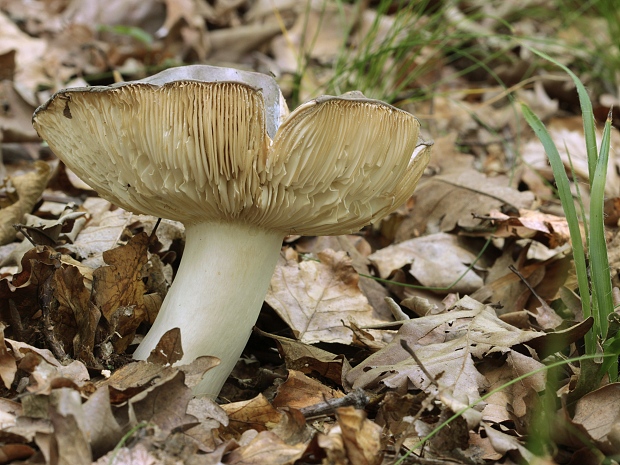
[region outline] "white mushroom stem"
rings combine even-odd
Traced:
[[[184,357],[178,364],[188,363],[200,356],[209,355],[219,357],[222,363],[206,373],[203,379],[194,389],[195,395],[217,396],[245,346],[261,309],[279,255],[284,233],[266,230],[243,224],[215,222],[206,222],[186,226],[186,245],[178,272],[152,327],[134,354],[135,359],[147,359],[164,333],[175,327],[180,327]]]

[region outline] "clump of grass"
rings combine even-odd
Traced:
[[[573,251],[573,255],[584,318],[592,317],[594,321],[592,328],[585,337],[585,351],[588,356],[603,354],[607,356],[598,365],[597,371],[588,366],[583,370],[578,387],[574,392],[573,398],[577,398],[598,386],[604,375],[608,375],[611,382],[618,380],[618,356],[620,352],[620,337],[615,324],[610,326],[614,313],[611,280],[604,227],[604,215],[603,211],[604,193],[610,146],[611,116],[606,121],[600,148],[597,149],[595,134],[596,128],[591,102],[585,88],[577,76],[565,66],[540,51],[530,49],[536,54],[562,68],[573,80],[577,88],[582,113],[589,172],[589,185],[591,197],[589,209],[590,218],[582,217],[586,237],[582,237],[579,218],[570,187],[569,179],[557,149],[543,123],[526,104],[522,104],[523,115],[543,144],[552,168],[559,195],[569,226]],[[581,212],[585,211],[582,205]]]

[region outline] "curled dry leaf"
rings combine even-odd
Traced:
[[[115,349],[120,353],[125,350],[133,338],[136,329],[146,317],[146,311],[143,297],[146,289],[142,280],[142,270],[148,259],[147,250],[150,236],[143,232],[133,237],[127,244],[103,253],[103,258],[108,265],[97,269],[93,274],[93,287],[94,303],[99,309],[102,315],[110,324],[114,331],[121,335],[121,339],[114,341]]]
[[[278,349],[285,362],[286,368],[290,370],[296,370],[306,374],[318,375],[328,379],[337,384],[342,384],[342,377],[350,368],[349,361],[342,355],[335,355],[325,350],[284,337],[270,334],[259,331],[262,335],[274,339],[278,345]]]
[[[15,377],[17,371],[17,367],[14,355],[8,349],[4,339],[4,331],[5,327],[4,324],[0,323],[0,376],[6,388],[10,389]]]
[[[268,429],[268,424],[274,425],[278,423],[281,419],[282,414],[276,410],[261,393],[256,397],[249,400],[222,405],[223,409],[229,417],[229,423],[227,427],[220,428],[223,437],[236,437],[245,431],[252,429],[259,431],[264,431]]]
[[[40,197],[47,184],[50,172],[50,168],[48,164],[42,161],[38,161],[34,164],[35,170],[21,175],[12,177],[10,181],[15,191],[17,198],[14,203],[4,208],[0,209],[0,245],[6,244],[14,240],[16,236],[16,231],[13,227],[14,224],[22,223],[24,214],[30,212]]]
[[[278,437],[275,433],[268,431],[261,431],[245,445],[234,450],[227,455],[225,463],[231,465],[262,465],[268,463],[271,465],[292,465],[303,456],[306,446],[304,443],[292,444],[288,444]]]
[[[564,244],[570,242],[570,234],[566,218],[531,210],[524,209],[520,209],[517,216],[510,216],[493,209],[488,215],[498,227],[492,234],[497,237],[508,237],[531,238],[540,242],[551,248],[555,248]]]
[[[289,370],[288,378],[285,382],[278,386],[277,394],[273,402],[273,407],[289,407],[299,409],[324,402],[330,399],[345,397],[343,393],[337,390],[329,388],[320,382],[306,376],[302,373],[294,370]]]
[[[512,422],[517,418],[523,424],[529,424],[530,417],[536,413],[530,407],[537,401],[538,395],[546,388],[546,372],[544,371],[528,377],[517,383],[508,383],[515,378],[524,374],[540,369],[544,365],[531,357],[526,356],[515,351],[511,351],[507,355],[505,363],[499,366],[487,365],[480,365],[479,369],[489,382],[489,391],[504,386],[503,388],[486,399],[484,409],[482,413],[482,419],[491,424],[499,424],[503,422]]]
[[[383,457],[383,451],[381,445],[382,427],[367,419],[364,410],[358,410],[353,407],[342,407],[337,410],[336,414],[338,425],[334,427],[326,434],[319,434],[318,443],[326,452],[329,462],[340,464],[349,463],[358,465],[378,465],[382,463]]]
[[[359,276],[352,267],[350,258],[343,252],[335,252],[328,249],[318,254],[320,262],[290,260],[284,265],[278,265],[272,278],[268,292],[265,300],[291,328],[300,341],[307,343],[326,342],[349,344],[353,341],[353,333],[344,325],[350,321],[359,326],[366,326],[386,322],[377,316],[358,286]]]

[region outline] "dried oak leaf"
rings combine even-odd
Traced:
[[[144,302],[145,287],[142,278],[142,270],[148,259],[147,251],[150,237],[144,232],[133,236],[126,245],[104,252],[103,257],[108,266],[98,268],[93,274],[93,301],[110,326],[109,334],[120,333],[121,339],[115,341],[114,346],[117,352],[123,353],[133,338],[135,331],[145,318],[147,314]]]
[[[442,388],[443,394],[453,393],[450,400],[447,396],[444,401],[454,411],[459,410],[453,401],[466,405],[479,399],[481,390],[487,386],[488,382],[475,367],[474,359],[479,360],[492,353],[511,353],[511,347],[531,340],[543,334],[532,331],[522,331],[500,320],[492,308],[465,297],[457,302],[453,310],[437,315],[431,315],[406,321],[392,342],[349,371],[346,378],[355,388],[373,387],[381,383],[391,388],[406,391],[410,384],[424,391],[438,394],[438,390],[413,358],[401,345],[401,340],[405,341],[414,351],[426,369]]]
[[[84,412],[85,424],[85,431],[89,439],[91,449],[94,457],[99,457],[115,447],[123,436],[123,429],[119,424],[114,416],[111,405],[108,386],[101,386],[83,403],[82,408]]]
[[[504,422],[511,422],[518,418],[521,424],[530,424],[528,419],[537,414],[530,407],[537,401],[538,393],[546,389],[546,372],[543,371],[522,380],[518,383],[510,383],[510,381],[521,375],[540,369],[544,365],[531,357],[512,351],[507,356],[505,362],[498,366],[481,364],[479,369],[489,382],[489,391],[504,386],[503,388],[486,399],[482,417],[484,421],[497,424]]]
[[[377,267],[382,278],[388,278],[394,271],[410,264],[409,273],[423,285],[432,287],[447,288],[461,278],[449,291],[468,294],[483,286],[483,279],[476,274],[474,270],[468,268],[475,259],[477,255],[468,249],[466,239],[452,234],[442,233],[438,233],[412,239],[386,247],[372,254],[369,258]]]
[[[550,248],[555,248],[564,244],[570,241],[570,234],[566,218],[527,209],[520,209],[517,216],[510,216],[495,210],[489,211],[489,216],[498,227],[492,234],[497,237],[508,237],[531,238],[540,242]]]
[[[192,391],[184,383],[184,373],[177,371],[173,377],[162,382],[158,382],[155,386],[148,386],[145,390],[134,396],[129,400],[130,412],[130,418],[134,418],[136,422],[145,421],[157,425],[164,438],[168,436],[173,430],[196,422],[196,418],[186,413],[189,401],[193,396]]]
[[[181,333],[179,328],[173,328],[162,335],[160,340],[150,354],[147,360],[148,362],[161,365],[165,365],[167,364],[172,365],[183,357],[183,353],[181,339]]]
[[[382,427],[367,419],[365,411],[356,409],[352,407],[340,407],[336,412],[338,426],[331,429],[328,434],[319,434],[318,443],[325,451],[330,463],[349,463],[359,465],[378,465],[382,463],[383,453],[381,445]]]
[[[350,365],[347,359],[342,355],[336,355],[322,349],[287,338],[259,331],[261,335],[271,338],[275,340],[280,354],[284,359],[286,368],[290,370],[297,370],[305,374],[311,374],[315,376],[321,376],[330,380],[338,384],[342,384],[342,375],[350,369]]]
[[[94,353],[96,330],[102,313],[90,302],[91,293],[84,284],[84,277],[78,268],[73,266],[67,266],[58,268],[54,275],[55,287],[55,296],[58,301],[58,307],[51,317],[56,323],[53,329],[60,339],[64,340],[65,349],[72,348],[73,357],[92,367],[96,367],[100,364],[95,359]]]
[[[587,394],[577,401],[574,416],[571,422],[573,427],[577,427],[582,433],[584,432],[593,440],[605,455],[610,456],[620,454],[620,383],[611,383]]]
[[[268,431],[261,431],[245,445],[237,448],[232,451],[226,456],[225,463],[229,465],[239,464],[240,465],[262,465],[267,463],[271,465],[293,465],[302,457],[306,449],[306,444],[302,443],[294,444],[288,444],[278,437],[275,433]]]
[[[5,327],[4,324],[0,323],[0,378],[7,389],[10,389],[17,371],[17,366],[14,354],[9,351],[4,340],[4,331]]]
[[[82,387],[86,388],[89,384],[90,376],[86,367],[82,362],[75,360],[68,364],[61,364],[49,350],[36,348],[25,343],[5,338],[5,342],[11,347],[12,351],[16,358],[19,370],[22,370],[30,375],[29,383],[25,388],[30,392],[35,392],[39,394],[43,394],[51,392],[57,386],[66,385],[70,385],[75,388]]]
[[[505,206],[517,210],[523,208],[530,208],[534,201],[534,195],[530,192],[521,192],[509,186],[509,179],[503,176],[488,177],[474,169],[469,169],[461,171],[433,177],[419,186],[414,194],[415,202],[415,207],[410,217],[404,220],[396,237],[397,243],[411,237],[410,231],[416,231],[420,234],[427,230],[432,232],[437,231],[446,232],[451,231],[458,226],[466,229],[478,227],[481,220],[477,219],[472,215],[485,216],[492,210],[498,210]]]
[[[30,213],[36,203],[39,199],[48,182],[50,172],[50,168],[48,164],[42,161],[34,162],[35,170],[21,175],[12,177],[11,182],[17,196],[17,200],[12,204],[0,209],[0,245],[8,244],[14,240],[16,236],[16,231],[13,227],[14,224],[22,223],[24,214]]]
[[[353,332],[345,326],[350,321],[359,326],[364,326],[385,323],[385,320],[379,318],[358,286],[359,276],[351,264],[351,259],[344,253],[327,249],[317,255],[321,261],[303,261],[299,263],[294,259],[288,260],[286,264],[277,266],[275,271],[265,300],[291,328],[299,340],[305,343],[327,342],[349,344],[353,341]]]
[[[337,390],[330,388],[316,380],[308,377],[302,373],[294,370],[289,370],[288,379],[277,387],[277,394],[273,401],[273,407],[286,407],[299,409],[320,403],[332,399],[345,397],[343,393]]]
[[[22,266],[22,271],[14,275],[11,280],[7,279],[0,280],[0,319],[7,324],[7,336],[29,343],[34,343],[39,336],[38,328],[41,318],[39,313],[40,309],[39,301],[40,295],[46,284],[52,282],[54,272],[60,265],[60,254],[45,246],[33,248],[24,255],[21,262]]]
[[[249,400],[222,405],[223,410],[226,412],[229,418],[229,423],[227,427],[221,427],[220,431],[223,437],[238,437],[244,432],[251,429],[262,431],[269,429],[267,425],[276,425],[281,419],[282,414],[276,410],[261,393],[256,397]]]

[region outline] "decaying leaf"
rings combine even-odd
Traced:
[[[381,444],[381,438],[382,428],[366,418],[365,412],[351,407],[342,407],[337,410],[337,417],[338,425],[334,427],[326,434],[319,434],[318,443],[325,451],[330,463],[343,464],[378,465],[382,463],[383,456]]]
[[[372,387],[380,383],[395,389],[406,390],[409,385],[436,394],[442,391],[454,393],[464,406],[478,399],[482,389],[487,387],[488,382],[475,367],[474,360],[495,353],[509,353],[514,345],[521,344],[537,337],[541,333],[520,330],[499,320],[491,308],[465,297],[458,302],[452,310],[441,314],[422,317],[405,322],[392,342],[388,346],[372,355],[349,372],[346,377],[353,387]],[[403,339],[414,351],[424,366],[425,372],[401,345]],[[428,379],[426,372],[433,376],[434,380]],[[452,407],[455,411],[460,409]]]
[[[305,443],[293,444],[287,444],[274,433],[269,431],[261,431],[249,441],[249,443],[232,451],[226,456],[226,464],[245,465],[261,465],[267,463],[277,465],[293,465],[297,460],[301,458],[306,448]]]
[[[472,251],[468,250],[466,241],[454,235],[443,233],[438,233],[405,241],[398,244],[389,246],[374,253],[369,258],[377,267],[382,278],[388,278],[394,271],[410,264],[410,274],[416,278],[422,285],[449,289],[450,292],[470,293],[482,286],[484,280],[472,269],[467,270],[477,257]],[[452,288],[448,287],[457,282]]]
[[[297,370],[306,374],[318,375],[328,379],[338,384],[342,382],[342,376],[350,369],[350,365],[344,356],[340,355],[336,355],[322,349],[287,338],[266,333],[261,332],[262,335],[275,339],[278,345],[280,353],[284,359],[287,369],[292,370]]]
[[[351,261],[343,251],[337,253],[328,249],[318,254],[320,262],[310,261],[297,262],[296,257],[290,260],[284,265],[277,265],[265,300],[288,324],[301,342],[307,343],[324,342],[335,342],[350,344],[353,339],[353,333],[345,325],[350,321],[359,326],[366,326],[386,322],[377,316],[358,286],[359,276],[352,267]]]
[[[0,245],[6,244],[14,240],[16,236],[16,231],[13,227],[14,224],[22,223],[24,214],[30,213],[35,204],[39,199],[47,184],[50,172],[50,167],[46,162],[38,161],[34,164],[35,170],[21,175],[12,177],[10,182],[14,191],[15,200],[12,204],[0,209]]]
[[[273,425],[277,424],[281,419],[282,414],[277,411],[261,393],[256,397],[247,401],[244,401],[222,405],[222,407],[230,419],[228,426],[224,428],[220,428],[225,436],[230,437],[247,430],[252,429],[259,431],[266,431],[268,424]]]
[[[144,284],[141,279],[142,275],[142,270],[148,259],[147,253],[149,237],[146,233],[140,233],[132,238],[126,245],[104,252],[103,257],[108,266],[98,268],[93,274],[93,300],[101,312],[102,316],[108,321],[113,330],[121,335],[121,339],[114,342],[117,351],[122,352],[129,345],[138,326],[146,317],[146,311],[143,298],[145,291]]]
[[[532,238],[541,242],[551,248],[555,248],[564,244],[570,241],[570,234],[566,218],[531,210],[524,209],[520,209],[517,216],[510,216],[493,209],[489,214],[489,218],[491,218],[498,227],[492,234],[497,237],[509,237]]]
[[[340,398],[344,396],[342,392],[329,388],[321,383],[306,376],[302,373],[293,370],[289,370],[289,375],[286,381],[279,386],[277,394],[273,402],[274,407],[290,407],[299,409],[330,400],[328,399]]]
[[[469,169],[435,177],[419,185],[414,194],[416,201],[414,212],[410,218],[403,223],[402,229],[419,231],[418,233],[439,231],[444,232],[452,231],[458,226],[467,230],[479,226],[481,221],[474,216],[486,216],[491,211],[505,207],[515,210],[531,207],[535,198],[531,192],[521,192],[509,186],[508,178],[501,176],[491,178],[473,169]],[[408,238],[397,235],[396,240],[403,240]]]

